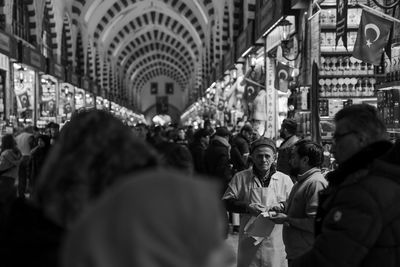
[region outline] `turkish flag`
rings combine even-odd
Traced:
[[[280,80],[288,81],[291,79],[291,75],[293,70],[289,65],[284,64],[279,61],[277,61],[275,80],[275,82],[274,84],[276,89],[280,90]]]
[[[381,17],[369,12],[363,10],[359,29],[352,56],[367,63],[379,66],[381,62],[382,55],[390,40],[391,33],[393,26],[393,22],[387,19]]]

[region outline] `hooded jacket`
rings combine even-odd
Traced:
[[[400,143],[393,147],[390,142],[382,141],[373,144],[367,147],[342,164],[336,171],[328,174],[329,186],[320,196],[320,203],[316,218],[316,238],[313,248],[308,252],[294,261],[293,266],[304,266],[311,267],[315,266],[340,267],[360,266],[365,267],[381,266],[390,267],[400,266],[400,210],[398,206],[400,202]]]

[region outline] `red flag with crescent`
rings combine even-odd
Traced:
[[[391,32],[393,27],[393,22],[385,18],[379,16],[367,11],[363,10],[361,18],[360,26],[358,32],[356,41],[354,47],[353,53],[353,57],[374,65],[380,65],[383,53],[388,45],[390,41]]]

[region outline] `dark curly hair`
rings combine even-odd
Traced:
[[[66,226],[73,222],[79,215],[82,209],[91,201],[97,198],[111,185],[124,178],[126,174],[156,166],[160,163],[155,151],[145,143],[137,139],[129,128],[107,111],[97,110],[92,109],[74,114],[70,122],[63,127],[59,139],[51,151],[39,177],[36,189],[35,199],[40,207],[44,209],[45,213],[61,225]]]

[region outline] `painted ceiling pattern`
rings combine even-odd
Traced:
[[[210,43],[210,39],[219,37],[220,33],[211,34],[216,30],[212,28],[219,23],[215,21],[215,8],[212,0],[121,0],[114,1],[109,0],[74,0],[72,4],[72,23],[76,25],[83,21],[87,26],[88,34],[93,37],[93,44],[109,58],[113,58],[121,73],[124,77],[131,98],[141,92],[145,84],[153,78],[163,75],[169,77],[183,88],[198,91],[205,74],[210,72],[212,60],[209,56],[218,57],[220,53],[218,47],[220,38]]]

